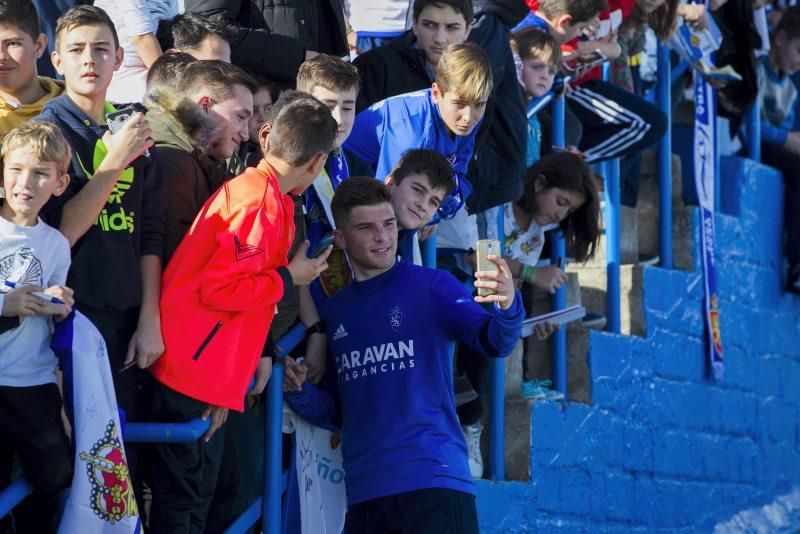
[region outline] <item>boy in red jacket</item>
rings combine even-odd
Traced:
[[[155,419],[165,422],[185,422],[196,417],[212,417],[211,427],[202,441],[185,444],[158,444],[152,480],[153,503],[149,527],[155,532],[202,531],[215,486],[223,451],[224,429],[220,429],[230,408],[241,411],[248,384],[257,366],[278,301],[292,285],[307,285],[328,267],[326,261],[330,248],[315,260],[306,258],[307,241],[289,263],[288,252],[294,237],[294,205],[290,195],[298,195],[318,176],[334,143],[337,125],[326,106],[309,96],[298,98],[297,93],[279,98],[258,137],[265,156],[257,167],[245,169],[244,173],[224,184],[206,203],[173,256],[163,276],[163,287],[160,304],[165,354],[149,368],[157,381],[153,402]]]

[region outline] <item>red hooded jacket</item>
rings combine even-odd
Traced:
[[[242,411],[246,389],[258,363],[277,304],[292,281],[287,267],[288,252],[294,237],[293,202],[289,195],[281,193],[275,172],[263,159],[257,168],[249,168],[242,174],[226,183],[208,199],[174,254],[163,276],[160,306],[162,329],[166,351],[150,368],[155,378],[168,387],[192,398],[215,405]]]

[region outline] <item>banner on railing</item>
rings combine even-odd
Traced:
[[[716,381],[723,378],[723,354],[720,321],[719,296],[717,286],[717,273],[715,259],[715,224],[714,220],[715,202],[716,149],[715,142],[716,112],[715,96],[712,88],[699,73],[694,72],[695,89],[694,166],[695,184],[700,205],[704,288],[705,286],[704,306],[708,344],[708,355],[711,371]]]
[[[284,403],[283,420],[283,433],[295,433],[296,451],[296,474],[298,482],[301,534],[338,534],[343,531],[347,506],[344,479],[343,458],[341,448],[341,438],[328,430],[311,425],[295,414],[288,406]]]
[[[74,477],[59,529],[59,534],[86,533],[110,534],[139,533],[141,525],[121,435],[120,421],[105,342],[97,329],[86,317],[76,311],[56,326],[51,345],[64,372],[65,396],[72,415],[73,441],[75,446]]]

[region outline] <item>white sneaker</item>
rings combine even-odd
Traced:
[[[462,425],[462,429],[465,439],[468,451],[468,462],[471,476],[476,479],[482,478],[483,472],[483,460],[480,445],[480,436],[484,426],[479,422],[469,425]]]

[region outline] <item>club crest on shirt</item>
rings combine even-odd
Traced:
[[[401,324],[402,317],[402,313],[399,307],[394,307],[389,314],[389,323],[392,329],[397,333]]]

